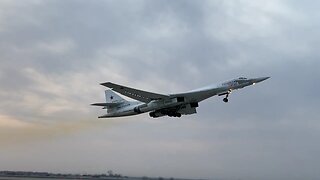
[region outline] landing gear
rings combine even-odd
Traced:
[[[168,113],[167,115],[170,117],[179,117],[179,119],[182,115],[179,113]]]
[[[182,115],[183,114],[173,111],[152,111],[154,112],[150,112],[149,115],[151,117],[156,118],[161,117],[167,115],[170,117],[179,117],[179,119]]]
[[[155,113],[156,112],[151,112],[150,111],[149,116],[155,118],[157,117]]]
[[[231,94],[232,90],[232,89],[227,90],[229,91],[219,94],[219,96],[227,95],[225,96],[227,97],[223,98],[223,102],[227,103],[228,101],[229,94]]]
[[[229,92],[225,95],[227,96],[222,100],[226,103],[228,102],[228,98],[230,93]]]

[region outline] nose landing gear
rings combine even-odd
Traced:
[[[227,93],[225,98],[223,98],[223,100],[226,104],[228,101],[228,99],[229,93]]]
[[[228,99],[230,93],[231,95],[231,90],[230,90],[226,93],[226,97],[224,98],[223,99],[223,100],[226,104],[229,100]]]
[[[226,95],[225,99],[224,97],[223,100],[226,104],[228,101],[229,94],[231,94],[232,90],[231,89],[226,92],[218,95],[221,96]]]

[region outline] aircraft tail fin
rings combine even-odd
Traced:
[[[121,97],[113,91],[111,90],[106,90],[105,93],[106,103],[114,103],[116,104],[126,102],[126,100]]]

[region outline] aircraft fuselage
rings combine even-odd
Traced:
[[[265,80],[270,77],[264,77],[262,78],[255,78],[251,79],[243,78],[239,78],[229,81],[224,82],[220,84],[206,87],[183,93],[164,95],[158,94],[154,94],[147,92],[134,89],[110,83],[102,85],[110,86],[116,91],[120,93],[128,96],[132,98],[136,98],[140,100],[144,100],[147,102],[133,101],[128,101],[124,100],[116,106],[112,108],[108,108],[106,105],[107,110],[107,114],[99,117],[100,118],[104,118],[119,117],[135,115],[143,113],[150,112],[150,117],[159,117],[169,115],[167,116],[181,117],[181,115],[185,115],[192,114],[196,113],[196,109],[199,105],[198,103],[213,96],[219,95],[217,96],[227,95],[223,100],[224,102],[228,102],[228,97],[230,93],[234,90],[240,89],[260,82]],[[147,97],[142,97],[145,95]]]

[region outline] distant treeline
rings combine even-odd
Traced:
[[[123,176],[120,174],[113,173],[110,169],[108,172],[107,170],[107,174],[68,174],[56,173],[42,172],[22,171],[0,171],[0,177],[15,177],[20,179],[21,178],[44,178],[49,179],[47,178],[58,179],[80,179],[105,180],[192,180],[190,179],[179,179],[175,178],[151,177],[145,177],[147,176],[139,177],[133,177]]]
[[[118,179],[128,179],[128,177],[127,176],[123,176],[120,174],[113,174],[112,171],[108,171],[108,174],[65,174],[57,173],[41,172],[21,171],[0,171],[0,176],[5,177],[26,177],[45,178],[55,178],[74,179]]]

